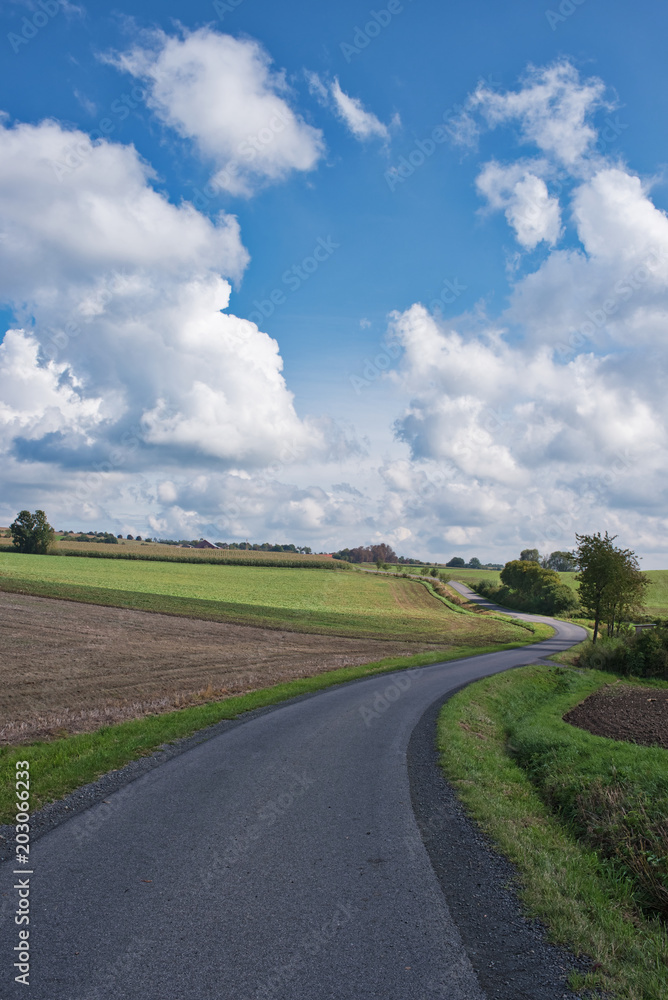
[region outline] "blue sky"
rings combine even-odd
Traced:
[[[20,507],[43,506],[58,527],[114,528],[156,535],[293,540],[323,550],[384,539],[422,558],[461,555],[505,560],[527,544],[546,550],[574,545],[574,531],[611,530],[653,565],[665,565],[663,339],[666,281],[666,9],[660,4],[562,0],[561,4],[415,1],[369,6],[358,3],[141,3],[102,11],[86,4],[8,0],[0,4],[4,171],[0,177],[2,332],[0,379],[4,483],[0,520],[9,521]]]

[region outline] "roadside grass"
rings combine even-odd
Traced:
[[[34,811],[105,774],[155,750],[162,745],[190,735],[222,720],[235,718],[248,711],[276,704],[299,695],[319,691],[335,685],[361,678],[518,647],[525,643],[517,642],[472,648],[466,647],[405,657],[388,658],[367,664],[336,669],[310,678],[299,679],[218,701],[101,728],[95,732],[66,737],[47,742],[38,742],[0,748],[0,824],[11,822],[16,811],[13,791],[16,760],[29,760],[31,775],[31,804]]]
[[[651,892],[633,865],[650,868],[649,875],[661,878],[666,859],[654,855],[666,833],[668,751],[600,738],[562,722],[562,715],[606,683],[617,681],[616,676],[596,671],[578,671],[556,665],[525,667],[474,683],[448,701],[439,718],[438,739],[442,766],[470,814],[519,870],[521,896],[529,912],[545,923],[553,940],[593,959],[591,972],[571,975],[572,989],[602,989],[620,1000],[655,1000],[668,995],[668,931],[656,915]]]
[[[452,611],[415,580],[350,572],[336,573],[324,570],[158,562],[135,562],[32,555],[0,555],[0,590],[96,604],[293,631],[370,638],[378,637],[476,646],[486,642],[512,642],[522,636],[522,629],[510,619],[475,618]]]

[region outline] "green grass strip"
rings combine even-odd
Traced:
[[[571,974],[571,987],[576,990],[601,989],[618,1000],[657,1000],[668,995],[668,933],[659,920],[646,918],[639,909],[632,881],[610,862],[578,840],[572,825],[551,810],[538,788],[549,787],[552,778],[577,785],[593,776],[616,781],[619,763],[640,789],[651,793],[665,778],[668,755],[658,748],[646,748],[597,737],[562,722],[561,715],[605,683],[614,682],[617,678],[597,671],[575,671],[565,668],[532,666],[479,681],[458,693],[445,705],[439,720],[438,739],[442,766],[467,810],[519,870],[522,898],[530,914],[539,918],[548,928],[551,939],[593,959],[597,967],[586,975]],[[532,776],[518,762],[517,753],[532,763]]]
[[[94,732],[43,742],[0,748],[0,823],[11,823],[15,812],[13,792],[16,760],[29,760],[31,775],[31,803],[33,811],[96,779],[106,773],[150,753],[163,744],[177,740],[222,720],[235,718],[245,712],[278,703],[302,694],[316,692],[335,685],[360,678],[518,647],[523,643],[511,643],[420,654],[410,657],[387,658],[373,663],[341,668],[308,678],[303,678],[222,700],[101,728]]]

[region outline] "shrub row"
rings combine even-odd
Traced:
[[[664,623],[653,629],[644,630],[637,635],[629,634],[614,638],[602,637],[595,643],[589,642],[581,650],[578,661],[579,666],[613,672],[623,676],[654,677],[668,679],[668,626]]]
[[[475,592],[496,603],[514,610],[535,614],[554,615],[572,614],[578,609],[579,603],[576,595],[567,585],[548,577],[540,581],[535,588],[523,590],[515,589],[503,584],[499,585],[494,580],[483,580],[470,585]],[[548,570],[543,570],[545,574],[552,573]]]

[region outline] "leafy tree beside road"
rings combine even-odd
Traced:
[[[603,537],[598,533],[591,535],[576,535],[578,546],[576,557],[580,571],[578,576],[580,601],[584,611],[594,619],[593,643],[597,639],[601,623],[606,624],[608,636],[612,636],[621,621],[644,603],[646,588],[651,582],[640,570],[638,559],[632,550],[616,548],[613,543],[617,536],[609,536],[607,530]]]
[[[46,554],[54,541],[54,530],[48,522],[44,511],[37,509],[33,515],[27,510],[22,510],[10,527],[14,547],[20,552],[34,554]]]
[[[490,581],[481,581],[472,585],[474,590],[493,601],[513,609],[533,613],[553,615],[569,615],[576,611],[578,604],[577,595],[565,584],[560,579],[557,573],[540,565],[538,561],[520,558],[506,563],[500,575],[501,587]]]
[[[500,574],[501,582],[510,592],[515,601],[523,605],[523,610],[547,614],[562,614],[572,612],[578,607],[577,597],[569,587],[562,582],[555,571],[543,567],[536,561],[522,559],[512,561],[506,564]]]

